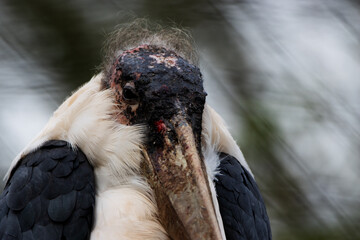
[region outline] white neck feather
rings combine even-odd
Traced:
[[[96,172],[107,175],[107,178],[97,178],[97,188],[98,192],[123,183],[131,176],[137,175],[142,157],[140,148],[143,140],[143,135],[142,126],[137,125],[133,126],[127,126],[119,124],[113,117],[116,109],[112,90],[100,90],[102,73],[94,77],[71,96],[56,110],[45,127],[38,135],[16,158],[13,162],[9,171],[14,167],[21,157],[36,149],[47,140],[64,140],[70,143],[74,148],[79,147],[86,155]]]
[[[116,108],[112,90],[101,90],[101,80],[104,75],[100,74],[93,78],[68,98],[54,113],[45,127],[31,143],[15,158],[7,174],[6,178],[19,160],[28,153],[35,150],[48,140],[64,140],[70,143],[73,148],[79,147],[85,154],[94,168],[96,183],[95,225],[91,236],[91,240],[102,239],[157,239],[168,239],[167,234],[157,219],[157,207],[152,190],[144,178],[140,176],[140,164],[142,160],[141,148],[144,137],[143,127],[139,125],[131,126],[122,125],[114,119]],[[140,228],[134,229],[135,226],[141,226]],[[134,235],[140,231],[141,233]]]
[[[245,167],[252,175],[252,173],[239,147],[227,128],[223,120],[216,111],[206,104],[204,110],[203,114],[202,135],[202,140],[203,152],[205,159],[205,163],[207,167],[209,176],[214,179],[217,172],[216,168],[217,168],[220,162],[217,162],[211,157],[213,152],[223,152],[233,156],[240,162],[243,167]],[[205,157],[208,156],[208,158]]]

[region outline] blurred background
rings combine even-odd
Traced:
[[[360,1],[356,0],[139,0],[85,0],[71,1],[49,0],[5,0],[0,2],[0,173],[2,177],[15,156],[40,130],[57,107],[72,91],[90,79],[101,59],[100,50],[106,34],[129,16],[145,17],[166,23],[174,23],[191,31],[196,41],[209,102],[226,120],[254,173],[267,205],[273,231],[274,239],[360,239],[360,33]]]

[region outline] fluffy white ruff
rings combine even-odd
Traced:
[[[214,180],[215,176],[218,172],[217,168],[219,165],[219,158],[215,152],[223,152],[233,156],[240,162],[243,167],[245,167],[252,175],[252,173],[239,147],[227,128],[223,120],[210,106],[206,104],[204,110],[203,114],[202,135],[202,149],[205,160],[205,164],[207,168],[207,172],[210,177]]]
[[[101,73],[93,78],[65,101],[54,113],[45,127],[39,134],[14,160],[5,178],[7,178],[11,170],[21,158],[30,152],[35,150],[48,140],[64,140],[70,143],[73,148],[79,147],[84,152],[96,171],[105,172],[104,168],[108,169],[106,173],[111,176],[105,181],[97,178],[98,192],[114,185],[117,185],[128,178],[129,175],[134,175],[138,169],[142,158],[140,149],[143,137],[142,126],[125,126],[118,123],[114,119],[116,108],[114,104],[113,92],[109,90],[100,91]]]
[[[39,134],[14,160],[6,176],[6,180],[11,170],[22,157],[35,150],[48,140],[64,140],[70,143],[73,148],[79,147],[83,151],[94,168],[96,183],[96,192],[95,223],[91,239],[141,239],[134,237],[135,232],[143,239],[153,239],[149,236],[154,236],[154,239],[168,239],[166,234],[156,215],[158,211],[152,190],[144,178],[140,176],[140,164],[142,160],[141,147],[144,136],[142,126],[125,126],[120,124],[114,119],[116,108],[112,90],[100,90],[102,73],[93,78],[65,101],[55,112],[45,127]],[[141,226],[135,231],[136,226]]]
[[[168,239],[168,236],[162,226],[156,221],[153,220],[157,218],[157,209],[151,193],[143,195],[141,190],[136,189],[133,184],[128,186],[124,185],[108,190],[99,195],[96,200],[95,215],[97,216],[96,223],[91,235],[91,240],[115,240],[119,239],[130,240],[142,240],[147,239],[151,240]]]

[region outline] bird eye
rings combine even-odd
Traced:
[[[130,104],[133,104],[137,102],[138,100],[138,94],[136,92],[135,88],[131,86],[125,86],[123,89],[122,96],[124,100]]]

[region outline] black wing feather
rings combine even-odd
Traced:
[[[67,142],[58,140],[53,140],[45,143],[37,150],[27,155],[19,161],[18,165],[13,171],[0,198],[0,239],[55,239],[63,240],[66,239],[89,239],[92,226],[92,220],[95,197],[94,175],[93,170],[86,157],[80,149],[72,149]]]
[[[242,166],[236,158],[225,153],[221,153],[220,158],[219,173],[216,177],[215,186],[221,214],[223,221],[225,233],[228,240],[267,240],[272,239],[269,218],[268,218],[264,202],[259,191],[258,187],[250,173]]]

